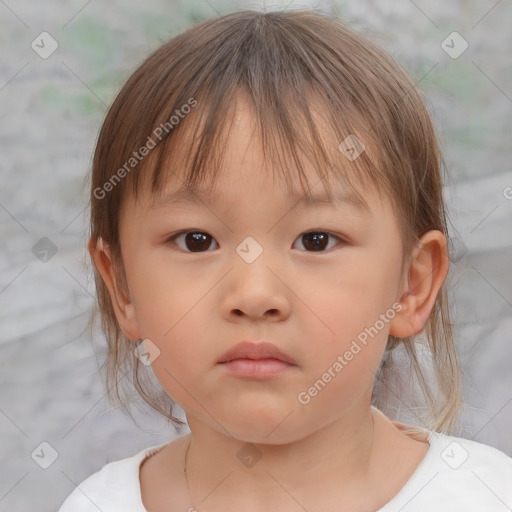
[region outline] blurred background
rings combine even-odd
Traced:
[[[159,45],[197,22],[242,8],[264,10],[312,8],[341,13],[344,20],[397,58],[425,94],[441,140],[449,173],[445,188],[452,227],[451,300],[456,339],[464,370],[463,383],[467,408],[462,417],[462,436],[493,446],[512,456],[512,234],[512,70],[510,52],[512,45],[512,5],[509,1],[343,0],[317,2],[249,3],[224,0],[76,1],[0,1],[0,244],[0,511],[56,511],[75,486],[108,462],[131,456],[146,447],[161,444],[176,436],[176,431],[140,401],[133,404],[133,419],[109,403],[98,369],[105,359],[106,342],[99,329],[87,329],[95,292],[86,251],[88,190],[83,187],[100,124],[117,91],[142,60]]]

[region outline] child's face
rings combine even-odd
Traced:
[[[365,190],[364,195],[372,214],[347,202],[292,207],[303,194],[298,183],[295,199],[263,168],[262,153],[248,108],[243,102],[240,106],[213,197],[149,209],[149,195],[141,196],[141,203],[130,200],[122,211],[120,229],[121,246],[131,303],[127,306],[133,316],[122,328],[130,338],[150,339],[161,352],[151,366],[163,388],[185,410],[191,427],[198,422],[247,442],[284,443],[300,439],[339,418],[352,407],[368,407],[375,376],[382,357],[400,295],[402,248],[398,226],[390,205]],[[219,361],[223,353],[241,341],[268,341],[293,357],[296,364],[275,375],[257,379],[233,375]],[[324,187],[310,168],[308,178],[313,195],[320,195]],[[198,240],[184,234],[173,242],[165,240],[182,229],[207,234]],[[166,185],[170,193],[182,182],[171,178]],[[314,238],[302,235],[312,231],[320,234],[316,252]],[[320,236],[326,232],[336,235],[324,240]]]

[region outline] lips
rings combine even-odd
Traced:
[[[218,362],[220,364],[239,359],[248,359],[255,360],[272,359],[281,361],[292,365],[296,365],[296,361],[289,355],[279,349],[274,345],[265,341],[256,343],[244,341],[239,343],[230,349],[221,356]]]

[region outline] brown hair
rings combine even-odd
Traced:
[[[135,199],[142,184],[151,184],[151,191],[157,198],[166,169],[171,169],[178,155],[188,155],[184,188],[192,188],[209,178],[214,181],[220,161],[217,149],[222,149],[233,118],[233,97],[240,92],[248,94],[260,132],[265,155],[270,154],[275,168],[291,187],[298,180],[306,193],[301,157],[312,161],[327,190],[331,191],[328,178],[344,181],[365,204],[359,192],[365,183],[390,199],[401,229],[404,256],[427,230],[440,230],[449,239],[442,193],[442,158],[430,115],[415,84],[391,57],[336,18],[314,10],[267,12],[242,10],[201,22],[159,47],[130,76],[107,113],[98,138],[93,161],[91,185],[91,240],[103,239],[108,245],[121,283],[126,284],[119,241],[119,213],[130,187]],[[427,414],[419,423],[436,430],[452,431],[461,405],[458,363],[451,329],[445,282],[425,327],[423,345],[415,338],[390,338],[377,376],[372,403],[392,418],[391,403],[394,396],[402,396],[407,382],[417,381]],[[177,425],[184,423],[173,415],[173,401],[163,392],[140,382],[142,366],[134,352],[134,342],[125,337],[117,322],[108,290],[93,263],[102,327],[108,341],[107,386],[111,402],[125,406],[119,394],[120,371],[132,372],[133,383],[141,398]],[[354,133],[367,147],[356,160],[347,158],[337,146]],[[429,383],[418,357],[418,347],[425,347],[432,357],[433,383]],[[408,356],[409,370],[398,372],[394,355],[400,345]],[[318,126],[326,127],[337,145],[318,132]]]

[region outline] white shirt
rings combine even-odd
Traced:
[[[512,508],[512,459],[502,452],[492,447],[473,441],[426,430],[428,436],[429,450],[420,464],[407,482],[393,499],[376,512],[510,512]],[[169,443],[159,445],[147,448],[128,458],[106,464],[103,468],[85,480],[69,495],[58,512],[143,512],[147,512],[142,503],[139,475],[140,466],[145,458],[155,453]],[[383,478],[385,478],[385,468],[383,468]]]

